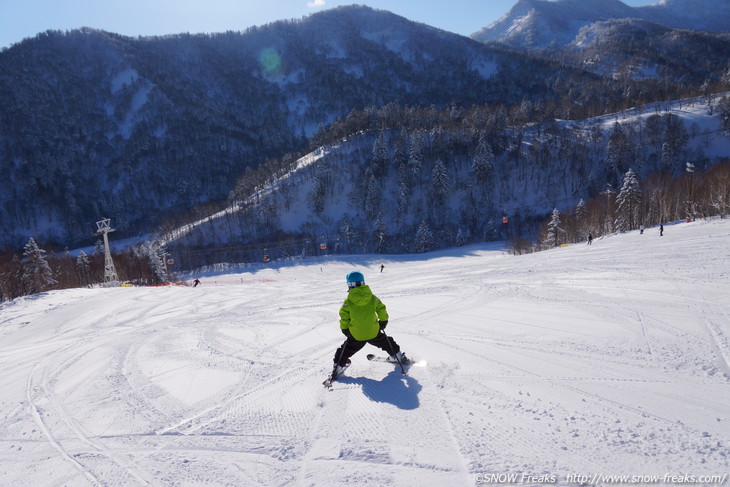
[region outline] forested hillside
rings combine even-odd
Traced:
[[[518,122],[525,113],[500,107],[484,107],[467,110],[410,110],[394,105],[349,116],[347,123],[351,136],[338,138],[340,124],[334,123],[330,132],[318,136],[323,146],[300,160],[276,160],[240,178],[228,209],[194,224],[172,222],[161,240],[183,268],[189,268],[217,262],[249,262],[267,258],[338,252],[416,252],[490,240],[519,238],[537,239],[541,223],[554,209],[571,210],[581,201],[604,193],[613,201],[624,183],[626,173],[631,170],[642,184],[646,181],[667,200],[672,178],[684,175],[689,162],[698,174],[727,159],[730,152],[730,99],[723,95],[648,105],[609,115],[581,120],[524,125]],[[671,191],[672,203],[647,201],[641,222],[685,218],[686,190]],[[615,224],[592,229],[597,236],[617,230]]]
[[[30,236],[57,246],[86,245],[95,221],[108,216],[123,236],[149,232],[168,217],[181,214],[204,202],[225,200],[239,175],[271,158],[306,149],[309,136],[352,111],[394,103],[423,107],[469,106],[487,103],[514,103],[571,98],[576,107],[617,98],[622,86],[575,70],[415,23],[387,12],[361,7],[347,7],[322,12],[299,21],[283,21],[241,32],[132,39],[90,29],[68,32],[48,32],[0,51],[0,185],[0,248],[19,249]]]

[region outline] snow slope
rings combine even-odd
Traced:
[[[730,219],[666,225],[663,238],[654,228],[525,256],[513,256],[493,247],[471,247],[415,256],[358,256],[306,261],[239,274],[201,276],[201,287],[129,288],[61,291],[20,299],[0,307],[0,486],[113,485],[469,486],[497,480],[530,486],[552,479],[557,485],[609,485],[608,475],[628,475],[621,483],[639,485],[640,476],[693,475],[698,485],[720,485],[700,475],[716,475],[724,482],[730,467],[730,262]],[[410,356],[429,362],[403,378],[392,365],[366,362],[368,347],[355,356],[347,376],[328,391],[320,384],[331,368],[332,354],[343,338],[338,329],[338,308],[345,295],[344,275],[353,268],[363,270],[372,289],[387,305],[392,318],[388,330]]]

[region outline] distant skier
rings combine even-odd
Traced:
[[[348,287],[348,295],[339,311],[341,332],[347,337],[345,341],[337,350],[334,357],[335,375],[339,375],[346,366],[351,357],[369,343],[383,350],[390,355],[389,362],[405,364],[409,363],[408,359],[395,341],[383,333],[389,317],[385,306],[371,291],[365,283],[363,273],[356,271],[352,271],[345,276]]]
[[[593,239],[592,234],[589,233],[588,236],[587,243],[588,245],[592,245],[592,241]]]
[[[200,284],[201,284],[201,281],[200,280],[196,278],[193,282],[193,287],[195,287]]]
[[[384,264],[381,264],[380,269],[380,273],[382,273],[384,269]]]
[[[663,224],[660,224],[660,236],[663,236],[663,230],[664,232],[663,225]]]

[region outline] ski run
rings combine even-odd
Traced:
[[[473,246],[418,255],[388,256],[339,256],[249,267],[223,274],[190,275],[203,281],[199,287],[77,289],[46,293],[0,304],[0,486],[385,486],[564,485],[727,485],[730,459],[730,219],[665,224],[663,237],[657,227],[517,257],[495,245]],[[387,330],[408,356],[428,363],[403,375],[397,365],[368,362],[366,354],[382,352],[369,345],[353,357],[351,367],[328,389],[322,386],[342,337],[337,313],[347,291],[345,275],[353,269],[361,270],[374,293],[386,304],[391,318]]]

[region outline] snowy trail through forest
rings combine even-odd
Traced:
[[[608,485],[607,475],[628,475],[624,484],[657,484],[647,476],[693,476],[695,485],[721,485],[730,467],[730,220],[667,224],[664,237],[654,228],[528,255],[513,256],[493,246],[475,246],[414,256],[345,256],[252,268],[247,272],[202,276],[199,287],[129,288],[68,290],[30,296],[0,306],[0,486],[265,485],[463,486],[502,482],[524,485]],[[343,339],[338,328],[338,309],[346,294],[345,273],[360,269],[374,292],[387,305],[391,318],[387,330],[410,357],[428,362],[403,376],[396,365],[366,361],[366,353],[383,353],[369,346],[357,354],[345,376],[328,391],[320,384],[330,371],[334,352]]]

